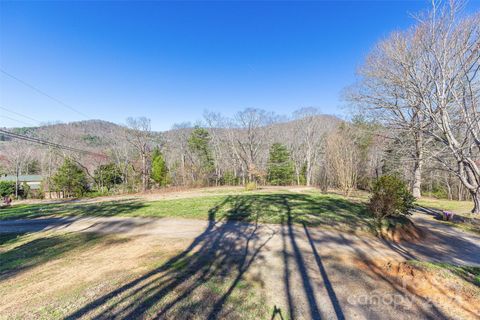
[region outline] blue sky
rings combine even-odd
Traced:
[[[152,119],[152,129],[167,130],[175,123],[201,119],[204,109],[229,115],[248,107],[262,108],[286,115],[301,107],[314,106],[326,113],[342,115],[340,91],[355,80],[355,71],[374,44],[393,30],[406,28],[413,22],[409,14],[428,8],[428,1],[322,2],[90,2],[0,2],[0,68],[79,111],[86,116],[74,112],[0,72],[0,106],[40,121],[72,121],[93,118],[123,123],[128,116],[146,116]],[[37,124],[33,121],[0,108],[0,126],[23,126],[21,122]],[[480,9],[480,1],[470,1],[468,11]]]

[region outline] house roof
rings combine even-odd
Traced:
[[[41,182],[43,178],[43,176],[41,175],[19,175],[18,177],[18,181],[21,182]],[[7,175],[3,176],[0,176],[0,181],[16,181],[16,176],[14,175]]]

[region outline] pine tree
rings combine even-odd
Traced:
[[[267,172],[268,170],[268,180],[270,184],[275,185],[288,185],[292,183],[294,175],[294,166],[292,161],[291,161],[289,152],[285,146],[279,143],[275,143],[271,147],[269,156]]]
[[[160,151],[158,147],[156,147],[153,151],[152,155],[151,172],[151,177],[158,185],[162,186],[166,186],[168,183],[168,169],[163,155]]]
[[[63,191],[65,197],[76,196],[81,196],[88,190],[87,179],[85,173],[72,159],[66,158],[62,166],[58,170],[51,178],[53,189],[56,191]]]
[[[203,128],[199,127],[195,127],[190,136],[188,142],[189,149],[195,154],[199,161],[199,168],[200,174],[208,179],[208,175],[212,173],[215,169],[212,151],[209,144],[210,140],[210,136],[207,130]]]

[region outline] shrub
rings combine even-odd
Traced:
[[[372,190],[372,195],[368,204],[368,208],[376,218],[380,221],[385,218],[390,217],[406,216],[410,214],[410,210],[414,208],[414,203],[415,199],[408,189],[407,185],[403,181],[396,177],[387,175],[379,178],[374,184]]]
[[[31,187],[25,182],[23,182],[21,186],[20,193],[21,197],[24,199],[30,198],[32,194],[31,189]]]
[[[252,191],[257,189],[257,184],[254,182],[250,182],[246,184],[245,189],[247,191]]]
[[[2,197],[9,196],[15,193],[15,182],[11,181],[0,181],[0,196]]]

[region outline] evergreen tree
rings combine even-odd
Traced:
[[[62,166],[58,170],[51,178],[52,186],[54,191],[63,191],[65,197],[78,196],[82,196],[87,190],[87,179],[84,171],[75,162],[68,158],[66,158]]]
[[[109,164],[100,165],[94,172],[94,180],[98,187],[102,189],[105,188],[109,191],[116,185],[123,182],[121,169],[114,163],[107,163]]]
[[[168,183],[168,169],[163,155],[160,151],[158,147],[156,147],[153,151],[152,155],[151,172],[151,177],[158,185],[162,186],[166,186]]]
[[[210,136],[207,130],[203,128],[197,126],[192,132],[189,138],[188,143],[189,149],[195,154],[199,161],[199,170],[202,175],[207,176],[214,171],[214,162],[212,152],[209,144],[210,140]]]
[[[269,157],[267,170],[268,172],[268,181],[273,185],[288,185],[292,183],[294,175],[294,167],[293,163],[290,158],[290,154],[285,146],[279,143],[274,143],[271,147]]]

